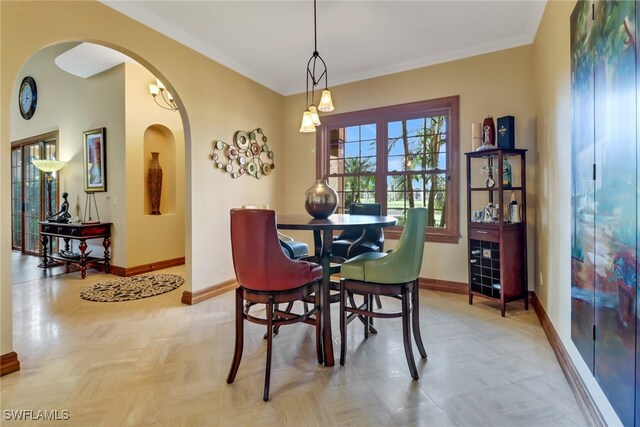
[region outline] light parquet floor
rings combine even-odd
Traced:
[[[422,332],[429,357],[427,362],[418,358],[420,382],[410,380],[402,345],[400,320],[375,320],[379,333],[364,341],[360,322],[350,324],[346,366],[337,363],[339,353],[337,307],[333,309],[336,367],[328,368],[316,364],[313,327],[302,324],[282,328],[275,340],[270,403],[261,401],[266,347],[261,326],[246,323],[244,355],[235,384],[225,384],[232,355],[234,334],[233,291],[190,307],[179,303],[183,288],[159,296],[131,302],[109,303],[88,302],[79,297],[80,291],[97,282],[114,278],[91,270],[84,281],[79,272],[35,279],[24,273],[14,286],[14,347],[20,358],[22,370],[0,378],[2,425],[48,425],[42,421],[18,422],[6,420],[5,410],[67,410],[70,418],[55,425],[118,426],[281,426],[581,426],[586,424],[534,312],[517,303],[509,304],[506,318],[501,318],[497,304],[479,298],[470,307],[465,296],[423,290],[420,295]],[[182,273],[182,266],[162,271]],[[396,305],[394,301],[385,301],[387,308]]]

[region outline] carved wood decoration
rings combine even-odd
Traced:
[[[233,143],[229,144],[221,140],[217,140],[212,143],[212,149],[209,157],[213,162],[215,167],[235,178],[245,174],[253,177],[259,179],[270,174],[274,167],[274,153],[267,144],[267,138],[260,127],[248,132],[240,130],[236,132],[233,137]]]

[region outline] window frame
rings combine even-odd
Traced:
[[[447,178],[445,212],[447,226],[442,228],[436,227],[427,227],[425,241],[444,243],[458,243],[460,239],[459,224],[460,201],[459,172],[460,145],[459,140],[459,95],[447,97],[336,114],[323,116],[316,132],[316,179],[326,179],[329,174],[330,134],[333,129],[369,124],[376,124],[376,169],[373,174],[376,180],[375,199],[381,203],[383,215],[387,214],[387,177],[390,176],[388,169],[388,122],[407,120],[442,114],[447,115],[447,133],[446,170]],[[392,239],[398,239],[403,231],[403,226],[385,227],[385,235]]]

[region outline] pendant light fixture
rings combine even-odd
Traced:
[[[314,0],[314,50],[312,55],[307,64],[306,85],[306,109],[303,114],[302,122],[300,132],[305,133],[310,133],[316,131],[315,127],[320,125],[320,120],[318,115],[318,111],[325,112],[330,112],[334,110],[330,92],[328,88],[327,75],[327,68],[325,62],[319,54],[317,47],[316,1]],[[321,82],[324,77],[325,88],[322,92],[320,102],[316,108],[314,103],[315,87]],[[311,103],[309,103],[309,85],[311,81]]]

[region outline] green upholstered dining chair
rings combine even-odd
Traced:
[[[362,254],[346,261],[341,267],[340,296],[340,325],[341,341],[340,364],[344,365],[346,356],[347,326],[354,318],[362,315],[365,319],[364,335],[368,338],[370,318],[385,318],[402,317],[404,350],[411,375],[414,380],[419,379],[413,353],[411,338],[411,329],[421,357],[426,359],[427,355],[421,337],[419,325],[419,294],[418,279],[422,262],[428,209],[420,207],[408,210],[406,223],[400,239],[394,249],[389,253],[372,252]],[[392,313],[376,311],[372,301],[374,295],[396,298],[401,300],[401,311]],[[357,307],[348,305],[347,292],[364,296],[364,304]]]

